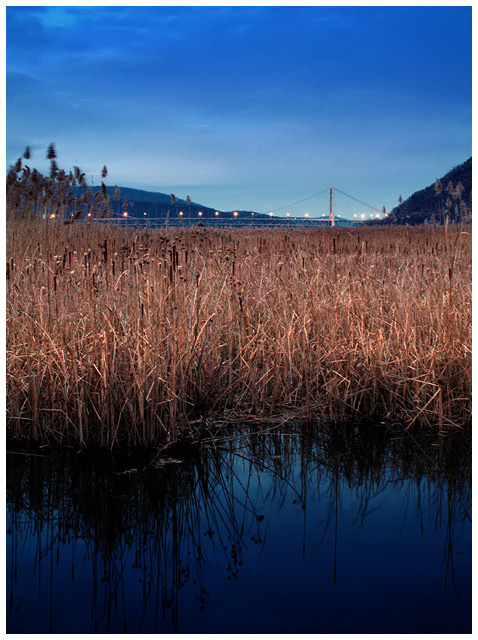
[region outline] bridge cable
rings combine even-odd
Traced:
[[[382,210],[380,210],[375,207],[356,198],[346,193],[335,187],[334,186],[335,191],[336,191],[363,205],[380,213],[382,213]]]
[[[296,205],[301,203],[319,196],[330,190],[331,189],[327,188],[320,192],[296,202],[272,209],[274,212],[282,210]],[[268,212],[262,212],[265,214]]]

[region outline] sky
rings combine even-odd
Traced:
[[[356,199],[335,192],[335,213],[347,217],[393,209],[399,200],[430,184],[472,155],[472,6],[359,6],[166,6],[6,6],[6,163],[9,168],[29,145],[33,153],[29,165],[47,172],[46,147],[54,141],[60,168],[81,167],[91,183],[100,184],[103,164],[108,168],[107,184],[171,193],[223,211],[240,210],[311,216],[328,213],[328,188],[333,186]]]

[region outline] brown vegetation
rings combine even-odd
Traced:
[[[469,424],[471,408],[471,236],[467,227],[419,228],[236,230],[191,229],[177,230],[126,229],[97,222],[77,222],[67,226],[56,220],[12,216],[7,222],[7,426],[9,435],[63,443],[98,444],[112,448],[119,444],[146,446],[195,434],[219,416],[266,415],[298,411],[340,421],[360,414],[416,429],[430,427],[444,430]]]

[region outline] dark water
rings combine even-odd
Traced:
[[[467,438],[398,438],[373,427],[350,427],[313,437],[306,434],[273,434],[223,441],[195,456],[155,462],[124,457],[49,454],[46,450],[35,456],[17,452],[7,455],[7,633],[174,633],[471,633],[471,466]]]

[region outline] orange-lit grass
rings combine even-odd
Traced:
[[[468,228],[422,228],[227,230],[130,230],[98,223],[59,224],[12,219],[7,226],[7,405],[9,434],[49,441],[135,446],[174,440],[194,432],[204,417],[285,413],[294,409],[339,420],[365,415],[415,428],[431,427],[443,430],[468,424],[471,417],[471,237]]]

